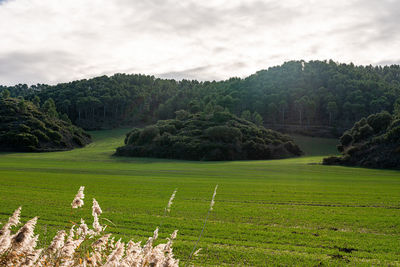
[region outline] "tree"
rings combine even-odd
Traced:
[[[308,102],[305,103],[306,107],[305,108],[307,119],[308,125],[310,125],[310,121],[313,121],[315,117],[316,111],[316,105],[314,100],[310,100],[309,98]]]
[[[44,103],[42,108],[44,112],[50,116],[50,117],[57,118],[58,116],[58,115],[55,104],[54,100],[52,98],[48,98]]]
[[[34,105],[38,108],[40,108],[40,100],[39,96],[36,95],[33,100],[34,101],[32,101]]]
[[[243,119],[250,121],[252,121],[252,117],[250,111],[248,110],[246,110],[242,112],[241,117]]]
[[[400,97],[395,101],[394,106],[394,115],[398,118],[400,118]]]
[[[18,102],[18,106],[19,110],[21,113],[25,113],[27,109],[27,105],[24,99],[22,99]]]
[[[307,104],[309,102],[309,98],[307,96],[303,96],[303,97],[295,101],[295,106],[297,110],[299,113],[299,124],[302,124],[304,112]]]
[[[285,112],[288,106],[286,101],[285,100],[281,100],[279,103],[279,110],[282,116],[282,124],[284,124],[285,118]]]
[[[10,91],[6,89],[2,92],[2,98],[5,99],[9,98],[10,96]]]
[[[261,126],[263,124],[263,120],[261,116],[258,112],[255,111],[252,116],[252,120],[257,126]]]
[[[276,122],[277,112],[278,114],[278,109],[275,103],[270,103],[268,106],[268,117],[269,117],[271,122],[274,123]]]
[[[329,113],[329,125],[332,125],[332,121],[338,109],[337,106],[336,102],[332,101],[327,104],[327,110]]]

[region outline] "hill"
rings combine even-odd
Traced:
[[[237,116],[248,120],[259,115],[269,128],[281,129],[314,136],[327,137],[334,135],[339,136],[361,118],[385,110],[392,113],[396,100],[400,103],[400,65],[382,66],[356,66],[352,64],[343,64],[332,61],[286,61],[284,64],[259,71],[245,79],[233,78],[223,81],[199,81],[160,79],[153,76],[134,74],[118,74],[62,83],[55,85],[38,84],[29,87],[23,84],[8,87],[0,86],[0,91],[8,89],[14,97],[22,96],[32,101],[37,96],[42,105],[48,99],[53,99],[59,113],[66,113],[73,123],[85,129],[107,129],[126,126],[154,123],[158,120],[173,119],[177,110],[185,110],[192,113],[200,111],[221,111],[226,109]]]
[[[337,164],[377,168],[400,168],[400,119],[394,117],[386,112],[383,112],[371,115],[367,118],[363,118],[354,125],[350,130],[346,131],[340,139],[340,144],[337,149],[342,153],[342,157],[335,157],[325,158],[323,163],[327,165]]]
[[[125,146],[117,148],[116,156],[152,157],[191,160],[234,160],[257,159],[273,159],[293,157],[303,154],[298,146],[294,144],[290,138],[277,132],[263,128],[243,119],[237,117],[227,112],[217,112],[209,114],[204,113],[190,114],[184,111],[177,113],[177,119],[159,121],[154,125],[148,126],[143,129],[135,129],[128,133],[125,140]]]
[[[33,151],[38,152],[64,150],[69,150],[78,147],[82,147],[91,142],[91,137],[81,129],[73,125],[69,122],[54,117],[37,108],[33,103],[21,99],[9,98],[2,98],[0,101],[0,151]]]

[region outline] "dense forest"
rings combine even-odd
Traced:
[[[244,119],[239,118],[229,112],[214,112],[210,113],[202,112],[192,114],[183,110],[177,112],[177,119],[165,120],[159,120],[155,125],[151,125],[141,129],[135,129],[128,133],[125,140],[125,146],[118,148],[116,154],[120,156],[151,157],[192,160],[234,160],[277,159],[303,155],[298,145],[294,144],[290,137],[254,124]]]
[[[269,126],[277,125],[318,126],[345,129],[349,128],[362,117],[385,110],[391,113],[395,103],[400,97],[400,66],[356,66],[352,64],[340,64],[333,61],[289,61],[280,66],[273,67],[258,72],[244,79],[234,78],[223,81],[200,81],[158,79],[153,76],[140,75],[116,74],[112,76],[104,76],[54,85],[39,84],[31,86],[23,84],[8,87],[0,86],[0,91],[8,89],[13,97],[22,97],[42,105],[48,99],[54,100],[58,114],[66,114],[72,122],[86,129],[100,129],[153,123],[160,119],[173,119],[177,110],[184,110],[191,113],[202,111],[209,112],[228,111],[238,116],[257,123],[263,123]]]
[[[400,168],[400,103],[396,103],[395,108],[395,114],[391,115],[387,111],[371,115],[355,123],[353,127],[345,132],[340,139],[340,145],[338,145],[338,149],[342,156],[325,158],[323,163],[327,165],[346,165],[379,168]]]
[[[38,152],[67,150],[79,147],[82,147],[91,142],[91,136],[67,120],[59,119],[53,101],[48,99],[40,110],[34,103],[21,99],[13,98],[9,97],[8,91],[4,91],[0,99],[0,151],[29,151]]]

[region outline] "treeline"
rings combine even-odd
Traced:
[[[333,61],[291,61],[279,66],[260,71],[244,79],[236,78],[218,82],[158,79],[153,76],[141,75],[116,74],[109,77],[105,76],[59,84],[52,86],[41,84],[29,87],[22,84],[10,87],[0,87],[0,90],[9,90],[14,97],[23,97],[33,101],[36,96],[41,104],[50,98],[54,100],[59,114],[65,114],[75,123],[87,129],[95,129],[117,127],[121,125],[131,125],[154,122],[160,119],[175,118],[175,111],[184,110],[191,113],[227,111],[256,123],[330,126],[344,128],[348,127],[361,118],[383,110],[393,112],[394,103],[400,96],[400,66],[396,65],[382,67],[364,66],[356,66],[352,64],[339,64]]]

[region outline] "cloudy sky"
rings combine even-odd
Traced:
[[[152,74],[158,77],[179,79],[220,80],[235,76],[244,77],[257,71],[294,59],[331,59],[341,62],[353,62],[357,64],[400,64],[400,1],[396,0],[258,0],[205,0],[199,1],[183,0],[0,0],[0,84],[7,85],[19,83],[56,83],[120,72]]]

